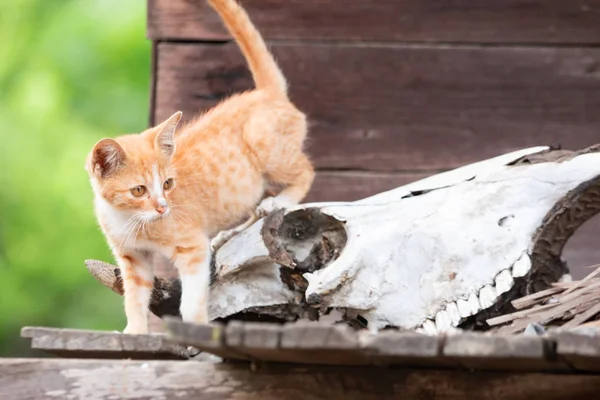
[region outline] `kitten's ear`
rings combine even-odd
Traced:
[[[104,178],[106,178],[117,170],[125,161],[125,151],[114,139],[106,138],[99,141],[94,147],[92,151],[90,164],[91,172]]]
[[[160,154],[166,157],[171,157],[175,150],[175,143],[174,136],[176,128],[182,116],[182,112],[178,111],[170,117],[158,127],[159,130],[155,140],[155,146],[156,150],[160,152]]]

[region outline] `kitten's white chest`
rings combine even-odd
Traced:
[[[96,213],[102,227],[107,235],[116,240],[123,240],[129,231],[129,228],[133,228],[133,221],[130,214],[115,209],[104,199],[100,196],[96,196],[95,203]]]

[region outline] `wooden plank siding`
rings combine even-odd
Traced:
[[[600,18],[600,1],[538,0],[378,0],[374,1],[352,0],[244,0],[243,5],[266,39],[279,39],[331,41],[432,42],[493,43],[598,44],[600,40],[598,25]],[[203,0],[148,0],[148,36],[155,40],[227,40],[229,36],[215,14]]]
[[[441,46],[327,46],[274,44],[272,49],[286,76],[290,77],[290,98],[310,117],[310,154],[318,169],[348,169],[380,171],[437,170],[456,167],[520,148],[536,145],[562,143],[565,148],[581,148],[596,143],[600,136],[600,49],[477,47],[448,48]],[[156,117],[158,123],[179,109],[188,118],[214,105],[229,94],[253,88],[252,78],[236,44],[184,44],[162,43],[158,47],[158,77],[156,97]]]
[[[308,149],[317,169],[317,179],[306,201],[331,201],[356,200],[446,170],[524,147],[559,144],[568,149],[582,148],[600,141],[600,0],[577,2],[562,0],[503,0],[495,2],[479,0],[383,0],[379,1],[349,0],[246,0],[242,3],[272,49],[289,82],[291,99],[309,116],[310,126]],[[148,36],[154,41],[154,82],[151,123],[158,122],[181,109],[185,119],[211,107],[229,94],[253,88],[251,76],[236,44],[231,42],[218,17],[203,0],[148,0]],[[578,233],[567,247],[566,256],[579,279],[587,273],[582,267],[600,262],[600,251],[591,238],[600,236],[600,218],[585,225],[585,235]]]
[[[369,195],[390,190],[395,188],[427,177],[433,173],[405,173],[403,172],[397,173],[363,172],[353,171],[318,171],[312,188],[305,202],[322,201],[340,201],[340,199],[352,201],[361,199]]]

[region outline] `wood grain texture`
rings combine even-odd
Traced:
[[[470,334],[448,336],[443,347],[444,356],[452,359],[462,366],[468,369],[488,369],[512,371],[565,371],[570,370],[568,365],[557,360],[553,354],[552,343],[540,336],[525,336],[521,335],[509,336],[486,336]]]
[[[556,350],[559,357],[567,362],[574,368],[578,370],[600,372],[600,362],[597,361],[600,356],[600,336],[588,336],[575,334],[566,332],[554,334],[550,337],[557,343]]]
[[[592,369],[589,365],[600,364],[600,337],[588,337],[571,333],[547,337],[515,335],[493,335],[469,332],[464,334],[431,336],[418,334],[411,332],[381,331],[375,334],[355,331],[344,325],[330,325],[314,322],[299,322],[284,324],[249,323],[236,321],[225,325],[195,325],[168,318],[166,324],[172,340],[183,345],[189,345],[221,357],[239,360],[257,360],[265,362],[334,365],[376,365],[464,369],[468,370],[519,371],[537,372],[544,371],[561,372],[579,370],[599,372],[600,368]],[[572,361],[578,363],[574,368]]]
[[[38,327],[24,327],[21,332],[21,337],[31,339],[31,349],[39,350],[62,357],[79,358],[140,359],[188,359],[190,355],[186,348],[173,343],[168,342],[165,335],[129,335],[112,332]]]
[[[430,173],[385,173],[353,171],[317,171],[316,177],[311,189],[307,197],[303,202],[323,201],[353,201],[358,200],[411,183],[418,180],[423,179],[431,175]]]
[[[392,399],[437,400],[469,398],[503,400],[540,399],[549,400],[571,398],[581,400],[596,399],[600,390],[600,375],[560,375],[493,373],[446,371],[392,370],[381,368],[302,367],[281,365],[260,367],[254,371],[246,364],[218,364],[203,362],[157,361],[71,360],[43,359],[0,359],[0,399],[34,400],[63,398],[68,399],[180,399],[217,400],[222,399],[291,400],[336,399],[351,400]]]
[[[274,44],[272,48],[291,85],[290,98],[310,117],[309,152],[318,169],[352,169],[378,171],[434,171],[460,166],[521,148],[537,145],[562,143],[564,148],[579,149],[597,142],[600,127],[600,49],[412,46],[343,46]],[[162,121],[177,110],[183,110],[185,120],[213,106],[223,97],[252,87],[252,79],[235,44],[185,44],[161,43],[158,47],[156,102],[156,122]]]
[[[594,44],[600,42],[600,0],[577,2],[562,0],[504,0],[495,2],[480,0],[381,0],[365,2],[360,0],[243,0],[243,5],[263,35],[270,39],[291,39],[339,41],[464,42],[487,43],[577,43]],[[204,0],[148,0],[148,36],[153,39],[216,40],[227,40],[228,36],[217,16],[208,6]]]

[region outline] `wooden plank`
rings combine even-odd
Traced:
[[[539,336],[489,336],[466,333],[447,337],[443,350],[444,356],[451,358],[461,365],[469,369],[486,369],[513,371],[541,371],[546,370],[551,371],[570,370],[569,366],[555,359],[552,350],[552,343]]]
[[[454,361],[443,357],[442,350],[445,336],[431,336],[419,334],[411,332],[381,331],[376,334],[371,334],[365,333],[361,338],[361,346],[364,347],[366,353],[370,355],[371,363],[375,365],[390,365],[408,367],[456,368],[459,365]]]
[[[565,296],[573,292],[578,289],[591,283],[590,281],[597,277],[600,273],[600,265],[595,265],[590,268],[596,268],[593,271],[581,280],[568,288],[562,295],[561,297],[561,301],[565,301]]]
[[[569,375],[490,373],[393,369],[369,367],[312,367],[288,365],[264,366],[252,371],[247,364],[219,364],[199,362],[103,360],[17,359],[0,359],[0,398],[26,400],[51,399],[85,399],[158,398],[166,400],[186,398],[215,400],[232,398],[269,400],[356,399],[389,399],[440,400],[466,398],[508,400],[540,399],[554,400],[571,398],[581,400],[596,399],[600,390],[600,375]]]
[[[165,317],[164,320],[166,327],[167,333],[172,340],[187,346],[192,346],[201,351],[210,353],[226,359],[248,360],[252,359],[243,354],[232,350],[232,348],[226,346],[225,341],[224,325],[218,324],[202,325],[185,323],[176,318],[170,317]]]
[[[556,355],[556,337],[524,336],[505,336],[470,333],[447,336],[429,336],[409,332],[381,331],[375,334],[364,331],[358,332],[345,325],[328,325],[323,323],[302,321],[285,325],[242,322],[229,322],[224,331],[220,328],[216,335],[212,327],[187,324],[169,318],[167,324],[173,340],[184,345],[189,345],[222,357],[237,360],[257,360],[265,362],[290,363],[309,365],[367,365],[442,368],[499,371],[549,371],[558,372],[571,371],[573,364],[564,358],[573,356],[577,362],[582,356],[585,363],[600,362],[600,342],[588,343],[574,353],[572,342],[563,343],[561,358]]]
[[[359,349],[359,343],[355,332],[347,326],[332,326],[304,322],[282,325],[278,324],[242,322],[234,321],[227,324],[223,333],[216,334],[213,327],[188,324],[168,318],[166,321],[171,338],[179,343],[193,346],[203,351],[209,352],[224,358],[240,360],[255,360],[275,362],[334,365],[369,365],[368,357]]]
[[[352,328],[344,325],[329,325],[316,323],[302,322],[287,324],[281,332],[280,349],[284,350],[289,362],[309,364],[338,365],[366,365],[370,363],[370,359],[364,350],[360,346],[357,334]]]
[[[566,332],[550,333],[551,338],[556,341],[556,352],[559,357],[567,362],[575,368],[582,371],[591,371],[600,372],[600,336],[591,336]]]
[[[287,0],[283,3],[275,0],[243,0],[243,5],[264,36],[273,39],[339,40],[346,41],[461,42],[482,43],[574,43],[597,44],[600,40],[600,35],[597,28],[600,24],[600,1],[590,0],[583,3],[563,0],[507,0],[491,2],[477,0],[451,1],[427,0],[382,0],[367,2],[360,0],[319,1],[315,0]],[[227,40],[228,36],[218,18],[203,0],[148,0],[148,36],[154,39],[203,40]]]
[[[430,173],[387,173],[352,171],[317,171],[316,177],[310,192],[304,202],[323,201],[353,201],[358,200],[423,179],[431,175]]]
[[[597,133],[600,129],[600,49],[476,47],[398,46],[330,46],[274,44],[272,48],[291,85],[290,96],[310,118],[309,152],[318,169],[349,169],[387,171],[436,171],[460,166],[520,148],[543,144],[562,143],[565,148],[582,148],[597,142]],[[192,118],[198,111],[209,108],[231,93],[252,88],[251,77],[235,44],[209,44],[159,43],[158,78],[156,92],[156,120],[161,121],[177,110],[183,110],[185,118]]]
[[[551,287],[551,288],[529,295],[514,300],[510,303],[518,310],[519,310],[538,304],[555,295],[564,291],[565,289],[561,287]],[[508,322],[508,320],[505,321]]]
[[[36,327],[24,327],[21,331],[21,337],[31,339],[31,349],[40,350],[60,357],[71,358],[148,359],[187,359],[193,354],[184,347],[168,342],[164,335],[129,335],[112,332]]]

